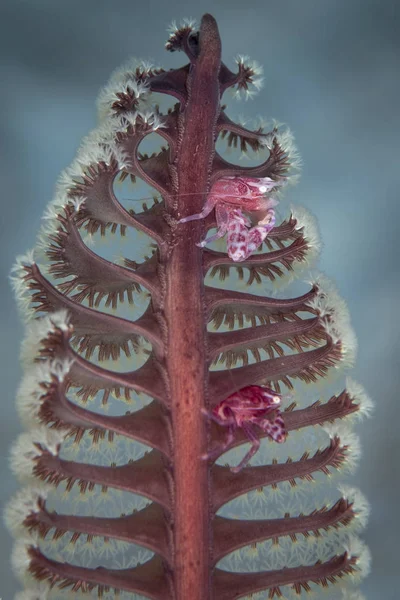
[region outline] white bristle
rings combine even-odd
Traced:
[[[319,311],[321,317],[330,316],[333,312],[343,320],[349,320],[349,315],[346,303],[342,297],[340,296],[334,283],[322,273],[316,273],[308,282],[310,285],[319,287],[315,298],[308,302],[311,307]]]
[[[350,427],[345,424],[339,422],[337,423],[323,425],[322,429],[328,434],[331,439],[339,438],[341,447],[347,446],[346,455],[346,459],[343,467],[350,472],[353,472],[357,467],[361,454],[361,447],[359,438]]]
[[[273,120],[271,124],[272,132],[260,140],[263,146],[268,149],[271,150],[273,146],[273,140],[275,139],[283,150],[287,157],[290,165],[288,173],[284,177],[284,184],[295,185],[298,181],[302,163],[299,153],[296,146],[293,134],[287,126],[275,120]]]
[[[37,458],[41,456],[42,452],[35,444],[39,444],[54,456],[58,456],[60,445],[64,439],[65,435],[56,430],[51,430],[46,427],[38,426],[28,432],[21,434],[14,443],[11,448],[10,455],[10,465],[12,470],[18,478],[23,479],[29,478],[33,476],[33,470]]]
[[[24,265],[33,265],[35,261],[34,260],[34,249],[30,249],[30,250],[25,253],[25,254],[17,256],[16,261],[12,268],[11,269],[10,273],[11,277],[15,273],[19,274]]]
[[[167,31],[169,35],[168,39],[165,45],[168,50],[171,44],[175,44],[173,43],[178,39],[177,36],[182,29],[188,29],[192,32],[198,28],[197,24],[195,19],[189,18],[185,18],[178,24],[174,19],[171,23],[167,28]]]
[[[45,582],[32,582],[29,588],[17,593],[14,597],[14,600],[48,600],[51,589],[49,584]]]
[[[280,125],[277,132],[274,135],[279,145],[284,151],[288,158],[290,163],[290,167],[291,173],[293,170],[298,171],[301,169],[302,162],[295,142],[294,136],[292,132],[289,127]],[[298,181],[298,177],[291,176],[289,180],[291,183],[295,183]]]
[[[74,197],[69,200],[71,204],[72,204],[74,208],[76,213],[78,213],[83,207],[84,209],[85,201],[86,201],[85,197]]]
[[[15,537],[22,536],[28,536],[28,531],[23,524],[25,520],[30,514],[39,512],[39,508],[38,504],[40,500],[46,499],[49,490],[47,486],[43,485],[44,486],[28,486],[18,491],[12,499],[8,503],[5,508],[3,515],[4,521],[6,526]]]
[[[341,359],[340,366],[349,367],[353,366],[355,361],[358,347],[358,342],[354,331],[350,325],[337,320],[333,323],[324,323],[324,326],[327,333],[332,339],[334,343],[338,343],[340,340],[341,346]]]
[[[42,223],[37,236],[36,245],[36,249],[39,256],[47,260],[46,253],[49,249],[49,245],[53,241],[48,237],[55,234],[61,225],[58,216],[60,215],[64,216],[65,208],[68,204],[72,204],[75,206],[75,210],[78,211],[80,206],[82,206],[85,200],[83,197],[78,197],[70,198],[67,193],[66,189],[62,190],[58,190],[54,197],[48,204],[42,217]],[[66,171],[63,171],[61,177],[66,175]]]
[[[124,164],[127,160],[127,155],[121,155],[122,151],[118,146],[115,139],[116,134],[120,131],[125,129],[122,118],[116,119],[108,119],[87,135],[83,140],[77,152],[76,161],[80,166],[82,171],[81,175],[90,165],[102,162],[109,164],[115,159],[120,163]]]
[[[359,407],[359,409],[356,414],[361,417],[365,416],[370,417],[374,409],[374,404],[372,400],[365,391],[362,385],[357,382],[348,376],[346,379],[346,389],[350,397]]]
[[[119,130],[122,132],[128,128],[128,126],[132,126],[134,128],[136,127],[138,120],[139,117],[141,113],[137,112],[128,112],[130,113],[125,113],[119,117]]]
[[[308,302],[308,306],[318,311],[319,315],[322,319],[322,323],[327,333],[332,339],[335,344],[340,342],[342,350],[341,366],[350,366],[354,363],[357,351],[357,340],[354,332],[351,326],[349,312],[346,303],[339,295],[333,282],[321,274],[318,274],[308,282],[318,287],[318,291],[316,295],[312,300]]]
[[[114,119],[108,119],[103,122],[86,136],[78,149],[76,157],[69,167],[62,171],[58,179],[55,190],[55,199],[51,201],[47,209],[48,213],[47,218],[56,216],[58,206],[64,206],[69,199],[69,191],[76,183],[81,181],[85,174],[87,168],[92,165],[101,162],[109,164],[114,160],[116,160],[120,169],[126,164],[128,157],[117,142],[116,137],[117,133],[126,130],[127,124],[126,120],[122,117],[118,117]]]
[[[184,17],[178,25],[174,19],[171,23],[167,28],[167,32],[171,35],[175,35],[179,30],[184,28],[197,29],[197,22],[195,18],[189,17],[190,18]]]
[[[16,261],[11,270],[9,277],[15,296],[17,304],[21,317],[24,322],[28,322],[32,319],[33,313],[31,306],[31,294],[24,279],[27,274],[23,266],[32,266],[35,262],[35,250],[32,249],[22,255],[17,256]]]
[[[238,66],[243,66],[252,70],[252,81],[247,83],[247,89],[238,87],[233,90],[233,96],[239,99],[243,98],[247,100],[253,97],[263,86],[264,79],[262,75],[263,75],[263,67],[256,61],[251,59],[247,56],[238,55],[235,60]]]
[[[345,484],[338,485],[338,489],[344,499],[348,500],[349,502],[353,504],[353,510],[356,515],[355,520],[357,525],[357,529],[363,529],[367,524],[370,512],[370,506],[366,498],[359,489]]]
[[[61,310],[50,313],[29,323],[27,327],[25,337],[22,344],[20,356],[22,363],[27,366],[31,365],[37,356],[43,340],[51,333],[55,332],[57,328],[64,332],[68,332],[70,325],[69,314],[66,309],[61,309]]]
[[[160,128],[165,127],[161,118],[158,114],[151,110],[147,110],[145,111],[141,111],[138,113],[145,123],[154,131],[155,131]]]
[[[138,103],[143,103],[149,96],[150,90],[146,82],[142,82],[138,81],[128,73],[124,72],[122,73],[118,70],[118,76],[112,76],[109,82],[100,92],[97,101],[98,117],[100,121],[116,116],[111,106],[118,100],[117,94],[126,92],[128,87],[132,91]]]
[[[48,258],[46,254],[50,245],[55,241],[49,236],[54,236],[61,227],[59,216],[65,217],[67,206],[73,206],[76,214],[84,205],[86,198],[82,196],[69,197],[68,190],[72,185],[74,176],[78,180],[82,179],[81,171],[76,164],[71,168],[67,169],[62,172],[59,178],[57,186],[57,190],[53,198],[48,204],[42,217],[42,223],[37,237],[36,248],[41,254],[47,262]],[[72,213],[69,218],[72,218],[74,213]]]
[[[41,384],[50,384],[56,378],[59,382],[63,381],[65,377],[70,371],[73,361],[68,359],[63,361],[53,360],[55,361],[45,361],[32,366],[25,371],[23,378],[17,392],[16,399],[17,410],[22,421],[27,428],[32,427],[32,421],[37,421],[43,397],[47,393]]]
[[[146,61],[132,57],[131,57],[125,61],[122,65],[116,68],[112,73],[109,79],[108,83],[118,84],[124,86],[126,82],[132,80],[130,79],[135,79],[135,73],[137,69],[145,75],[151,70],[160,68],[149,61]]]
[[[371,565],[371,555],[369,549],[364,542],[363,542],[356,536],[350,536],[344,546],[347,553],[349,557],[357,557],[356,564],[358,571],[357,575],[357,579],[363,579],[369,574]]]
[[[55,188],[54,198],[48,206],[47,210],[50,211],[48,218],[51,216],[52,206],[61,206],[65,205],[65,199],[69,197],[69,189],[75,185],[76,181],[82,181],[83,172],[80,163],[75,160],[61,172],[57,180]]]
[[[52,231],[54,231],[59,227],[60,223],[58,220],[58,215],[63,212],[64,207],[71,202],[71,201],[65,189],[61,194],[57,195],[48,203],[42,216],[42,220],[45,221],[45,226],[49,228],[49,224],[52,223]],[[63,171],[61,176],[64,176],[65,171]]]
[[[290,208],[292,216],[296,221],[295,229],[298,230],[303,229],[303,235],[310,250],[312,258],[316,255],[318,255],[321,249],[321,241],[316,218],[307,210],[300,206],[295,206],[291,205]]]
[[[31,559],[28,552],[31,546],[37,546],[33,540],[22,539],[18,539],[15,543],[13,549],[11,557],[11,564],[14,572],[16,576],[22,580],[26,577],[30,565]]]

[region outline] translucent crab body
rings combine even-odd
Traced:
[[[232,472],[237,473],[245,467],[251,458],[259,450],[260,442],[253,428],[254,424],[259,427],[272,439],[278,443],[286,441],[287,434],[283,418],[279,409],[281,405],[281,396],[269,388],[256,385],[249,385],[232,394],[215,406],[211,412],[203,410],[204,414],[221,426],[228,428],[228,432],[224,443],[213,449],[207,454],[203,455],[202,459],[208,460],[217,456],[228,449],[233,441],[235,432],[240,427],[251,443],[251,447],[237,467],[231,467]]]
[[[216,233],[197,244],[200,248],[215,240],[227,235],[227,248],[228,256],[235,262],[245,261],[262,243],[275,224],[275,214],[274,207],[278,203],[276,199],[264,196],[281,183],[267,177],[261,178],[223,177],[213,184],[203,209],[200,213],[183,218],[178,222],[182,223],[205,218],[215,207],[215,212],[217,227]],[[251,222],[242,212],[260,212],[263,216],[253,228]]]

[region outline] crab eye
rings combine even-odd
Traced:
[[[265,186],[260,186],[259,189],[260,193],[263,194],[267,192],[267,187]]]

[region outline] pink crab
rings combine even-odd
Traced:
[[[227,252],[229,257],[235,262],[241,262],[245,260],[258,248],[275,225],[275,211],[270,208],[262,220],[258,222],[257,226],[251,228],[251,221],[244,215],[240,209],[228,209],[229,215],[226,225],[227,237]],[[216,237],[222,237],[219,234],[223,227],[214,235],[196,245],[202,247],[208,242]]]
[[[203,247],[207,244],[228,234],[227,241],[227,249],[229,257],[236,262],[243,261],[255,251],[262,243],[275,224],[275,214],[273,207],[277,205],[277,200],[263,196],[282,183],[269,178],[223,177],[213,184],[202,212],[183,218],[178,222],[183,223],[204,218],[215,208],[217,227],[217,232],[196,245]],[[255,211],[261,211],[265,214],[255,227],[251,227],[251,221],[244,216],[242,210],[250,212]]]
[[[260,442],[253,430],[252,425],[257,425],[275,441],[281,443],[286,440],[287,432],[279,408],[281,404],[281,395],[266,387],[255,385],[251,385],[243,388],[224,399],[209,412],[203,409],[203,413],[221,426],[228,427],[228,432],[225,442],[212,450],[207,454],[201,456],[202,459],[207,460],[215,457],[227,450],[234,439],[234,433],[237,428],[241,428],[252,444],[248,452],[236,467],[231,467],[232,472],[237,473],[245,467],[251,458],[259,450]]]

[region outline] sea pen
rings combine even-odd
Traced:
[[[137,595],[158,600],[229,600],[259,593],[261,598],[296,597],[329,589],[330,597],[356,598],[353,586],[369,570],[369,552],[355,535],[365,523],[369,507],[359,491],[343,486],[326,500],[329,484],[314,483],[324,476],[354,466],[360,450],[352,426],[355,417],[370,412],[371,404],[361,387],[348,378],[345,389],[323,398],[321,379],[332,384],[332,374],[354,362],[355,341],[345,304],[325,277],[314,274],[301,297],[266,296],[264,285],[307,268],[319,245],[313,220],[303,209],[295,209],[277,225],[274,209],[297,163],[290,132],[278,128],[250,130],[230,120],[220,99],[228,89],[248,96],[262,84],[258,65],[240,56],[234,73],[221,60],[221,42],[214,17],[205,14],[198,33],[189,21],[173,29],[166,49],[185,51],[190,63],[170,71],[138,63],[118,72],[99,96],[100,126],[85,139],[74,162],[61,176],[36,249],[18,259],[12,278],[19,303],[29,321],[23,346],[24,378],[16,400],[27,429],[12,448],[12,467],[25,486],[6,508],[6,522],[17,538],[12,565],[26,583],[16,600],[56,598],[62,589],[113,598]],[[216,464],[217,454],[253,439],[255,449],[275,424],[271,412],[265,413],[264,429],[253,430],[243,398],[250,388],[282,401],[280,427],[286,430],[279,443],[263,441],[255,464],[240,463],[230,454]],[[137,230],[150,240],[148,255],[142,260],[133,257],[134,245],[120,262],[101,256],[90,241]],[[150,185],[158,199],[138,213],[119,202],[113,184],[128,179]],[[223,138],[233,147],[268,155],[256,166],[235,165],[215,149]],[[148,135],[160,135],[165,146],[150,156],[139,147]],[[225,418],[235,408],[235,424],[227,445],[223,418],[210,418],[217,406]],[[177,102],[165,112],[151,102],[153,93],[170,95]],[[217,226],[224,252],[210,247],[204,231]],[[63,496],[70,493],[69,511],[50,508],[49,497]],[[301,400],[305,384],[316,391],[314,401]],[[133,354],[142,362],[138,368],[122,368]],[[133,306],[134,316],[120,310],[124,299]],[[134,410],[114,409],[122,401],[133,404]],[[112,516],[107,513],[105,498],[111,495]],[[249,205],[247,199],[253,192],[260,201]],[[226,286],[210,284],[217,275]],[[236,273],[236,285],[227,277]]]

